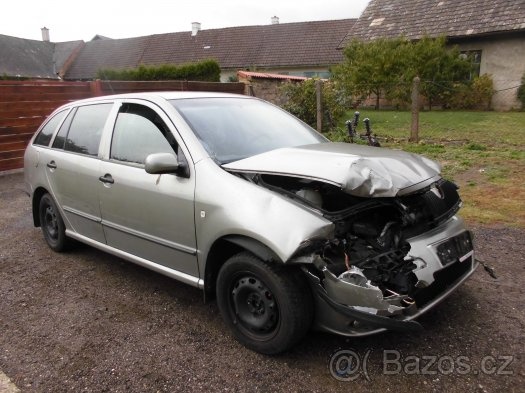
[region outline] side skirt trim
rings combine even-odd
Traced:
[[[106,252],[129,261],[136,264],[187,284],[191,285],[200,289],[204,289],[204,280],[153,262],[145,259],[101,243],[74,232],[66,228],[66,235],[81,242],[89,245]]]

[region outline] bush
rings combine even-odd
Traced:
[[[475,97],[477,97],[477,103],[480,109],[490,109],[491,100],[493,95],[495,91],[493,85],[493,79],[489,74],[485,74],[476,78],[475,78],[472,84],[472,90]]]
[[[493,94],[494,94],[493,81],[489,74],[485,74],[474,78],[472,82],[468,84],[461,83],[454,86],[454,91],[452,92],[447,106],[454,109],[490,109],[490,105]]]
[[[123,69],[119,70],[111,69],[102,69],[98,70],[96,77],[103,80],[123,80],[127,81],[134,80],[146,81],[163,80],[182,80],[201,81],[220,82],[220,66],[216,61],[211,59],[195,63],[180,65],[167,64],[158,66],[146,66],[142,65],[134,69]]]
[[[522,104],[522,109],[525,109],[525,72],[521,80],[521,84],[518,90],[517,95]]]
[[[287,101],[283,108],[296,116],[314,128],[316,128],[317,122],[317,112],[316,79],[309,79],[302,82],[289,82],[283,85],[281,89]],[[346,111],[344,100],[333,82],[325,81],[322,84],[323,129],[323,131],[327,131],[336,126],[338,120]]]

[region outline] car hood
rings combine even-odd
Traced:
[[[338,186],[349,194],[364,197],[390,197],[406,194],[428,185],[439,178],[440,168],[437,163],[424,157],[401,151],[344,143],[321,143],[297,147],[277,149],[223,165],[224,169],[233,172],[268,174],[298,177],[327,182]]]

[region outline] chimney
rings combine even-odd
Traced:
[[[201,29],[201,23],[197,22],[193,22],[192,25],[192,36],[196,36],[197,34]]]
[[[51,41],[50,40],[49,28],[44,27],[42,29],[41,27],[42,41],[47,42]]]
[[[279,17],[275,16],[274,15],[271,19],[271,23],[272,25],[276,25],[279,24]]]

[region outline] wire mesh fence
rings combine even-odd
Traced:
[[[488,77],[481,77],[471,81],[451,81],[421,80],[419,88],[421,109],[430,110],[448,109],[491,110],[503,111],[510,110],[519,110],[522,106],[517,94],[522,81],[516,80],[493,80]],[[389,85],[367,86],[358,86],[356,90],[366,93],[354,94],[354,106],[365,108],[373,107],[377,109],[409,109],[411,105],[411,96],[412,84],[406,83],[387,84]]]

